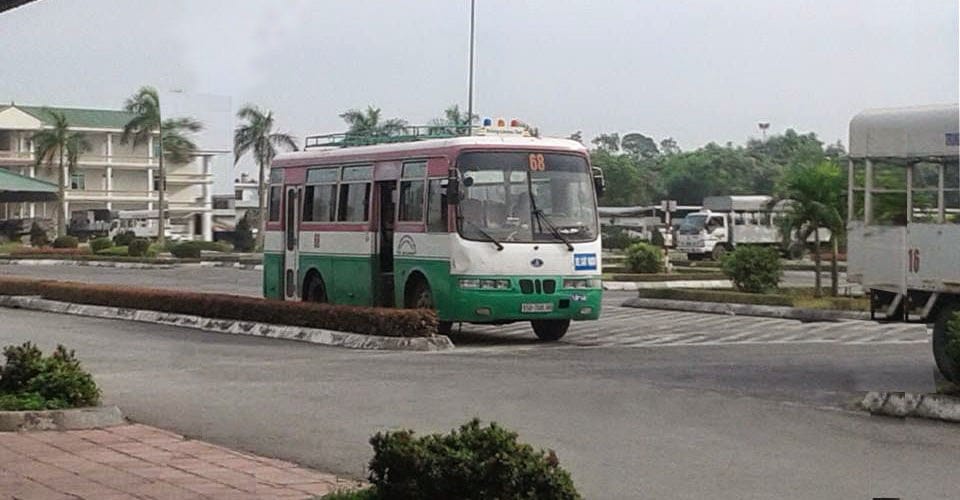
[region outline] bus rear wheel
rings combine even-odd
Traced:
[[[953,317],[954,313],[960,312],[960,303],[955,302],[946,305],[941,308],[934,325],[932,344],[935,361],[938,368],[945,378],[954,383],[960,383],[960,360],[951,357],[947,352],[947,345],[949,341],[947,329],[947,324]]]
[[[414,287],[407,300],[407,308],[413,308],[428,309],[435,310],[435,306],[430,287],[427,283],[420,281]],[[448,321],[438,321],[437,332],[442,335],[448,335],[452,330],[453,323]]]
[[[535,334],[541,341],[556,341],[563,337],[566,333],[570,324],[570,320],[532,320],[531,324]]]
[[[326,303],[327,301],[327,296],[323,280],[317,274],[311,274],[307,279],[303,289],[303,301],[309,302]]]

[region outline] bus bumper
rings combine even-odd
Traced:
[[[523,293],[520,289],[500,290],[467,290],[455,287],[447,303],[448,307],[442,308],[439,312],[440,319],[446,321],[482,323],[490,323],[547,319],[596,320],[600,315],[601,310],[602,288],[558,289],[552,293]]]

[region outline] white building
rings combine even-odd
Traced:
[[[72,130],[84,133],[92,148],[82,155],[74,172],[66,176],[64,210],[69,221],[71,213],[96,209],[153,211],[157,209],[159,183],[157,178],[159,142],[154,136],[147,143],[136,146],[121,141],[123,127],[131,118],[131,114],[117,110],[49,108],[65,115]],[[166,196],[170,234],[189,239],[212,239],[212,162],[227,151],[206,149],[200,143],[198,153],[188,164],[164,164],[167,171]],[[33,134],[45,128],[50,128],[51,118],[38,106],[12,104],[0,106],[0,167],[25,176],[57,182],[56,166],[35,165],[34,145],[31,140]],[[0,218],[56,218],[55,202],[42,203],[0,203]]]

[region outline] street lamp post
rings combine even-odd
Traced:
[[[469,70],[467,124],[468,128],[467,135],[472,135],[473,102],[474,70],[474,54],[475,32],[475,0],[471,0],[470,27],[469,54]]]

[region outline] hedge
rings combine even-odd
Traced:
[[[373,335],[401,337],[427,337],[437,334],[437,318],[432,310],[381,308],[270,300],[253,297],[176,291],[172,290],[29,279],[16,277],[0,277],[0,295],[38,295],[45,299],[84,304],[135,309],[141,309],[214,318],[326,329]]]
[[[30,258],[33,256],[69,256],[90,255],[90,249],[86,247],[82,248],[75,247],[71,248],[34,247],[21,247],[13,250],[10,256],[22,256],[25,258]]]

